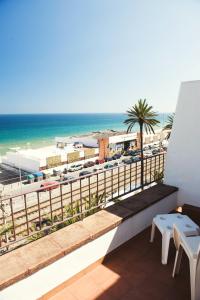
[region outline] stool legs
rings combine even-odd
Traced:
[[[170,232],[165,232],[164,234],[163,232],[162,239],[162,264],[165,264],[163,265],[167,264],[168,256],[169,247],[170,241],[171,235],[170,237]]]
[[[150,241],[152,243],[154,239],[155,235],[155,227],[156,227],[154,222],[152,222],[151,234]]]
[[[176,253],[174,265],[172,276],[174,279],[175,275],[177,275],[179,273],[181,260],[182,258],[183,249],[180,245],[178,250],[176,250]]]

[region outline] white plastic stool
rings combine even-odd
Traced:
[[[157,227],[161,233],[162,235],[162,258],[161,260],[163,265],[167,264],[169,248],[170,240],[172,238],[173,234],[173,224],[177,224],[179,226],[179,230],[187,234],[188,233],[193,233],[198,232],[199,226],[192,221],[188,216],[179,214],[180,213],[175,213],[177,214],[164,214],[158,215],[153,219],[152,224],[151,235],[150,242],[153,242],[155,235],[155,228]]]

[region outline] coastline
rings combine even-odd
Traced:
[[[91,133],[98,130],[103,131],[108,129],[117,130],[127,130],[123,122],[125,115],[123,114],[103,114],[99,113],[97,114],[55,114],[47,115],[49,114],[41,115],[0,115],[0,127],[1,131],[0,140],[0,156],[5,155],[10,148],[19,147],[23,150],[26,149],[36,149],[48,146],[54,145],[56,136],[65,137],[74,136],[74,135],[78,136]],[[168,114],[160,114],[159,115],[161,126],[155,129],[161,129],[163,124],[166,119]],[[134,128],[133,132],[137,132],[137,128]]]

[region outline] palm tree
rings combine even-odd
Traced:
[[[172,115],[168,115],[167,123],[166,124],[163,128],[163,130],[170,130],[171,131],[173,126],[174,119],[175,113],[170,114]],[[170,134],[171,132],[169,132],[166,138],[167,139],[171,138],[170,137]]]
[[[141,188],[143,189],[144,184],[144,180],[143,176],[144,172],[144,164],[143,157],[144,159],[143,152],[143,130],[145,130],[147,134],[150,133],[154,133],[154,129],[153,127],[159,123],[161,123],[155,118],[159,115],[157,113],[153,111],[153,107],[149,105],[148,104],[146,100],[146,99],[142,100],[142,99],[138,100],[138,103],[133,106],[128,110],[127,111],[127,115],[128,117],[124,122],[127,126],[128,124],[127,133],[131,131],[133,127],[137,124],[139,125],[140,135],[140,139],[141,159]]]

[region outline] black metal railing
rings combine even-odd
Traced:
[[[13,197],[1,200],[0,213],[0,249],[2,253],[10,250],[17,246],[21,245],[39,238],[77,221],[80,220],[106,206],[108,202],[115,201],[122,196],[135,191],[141,189],[141,162],[135,162],[129,165],[123,164],[110,169],[99,171],[91,175],[84,176],[70,181],[60,183],[31,192],[13,196]],[[144,186],[150,185],[160,178],[157,174],[163,174],[165,158],[165,153],[163,153],[144,159]]]

